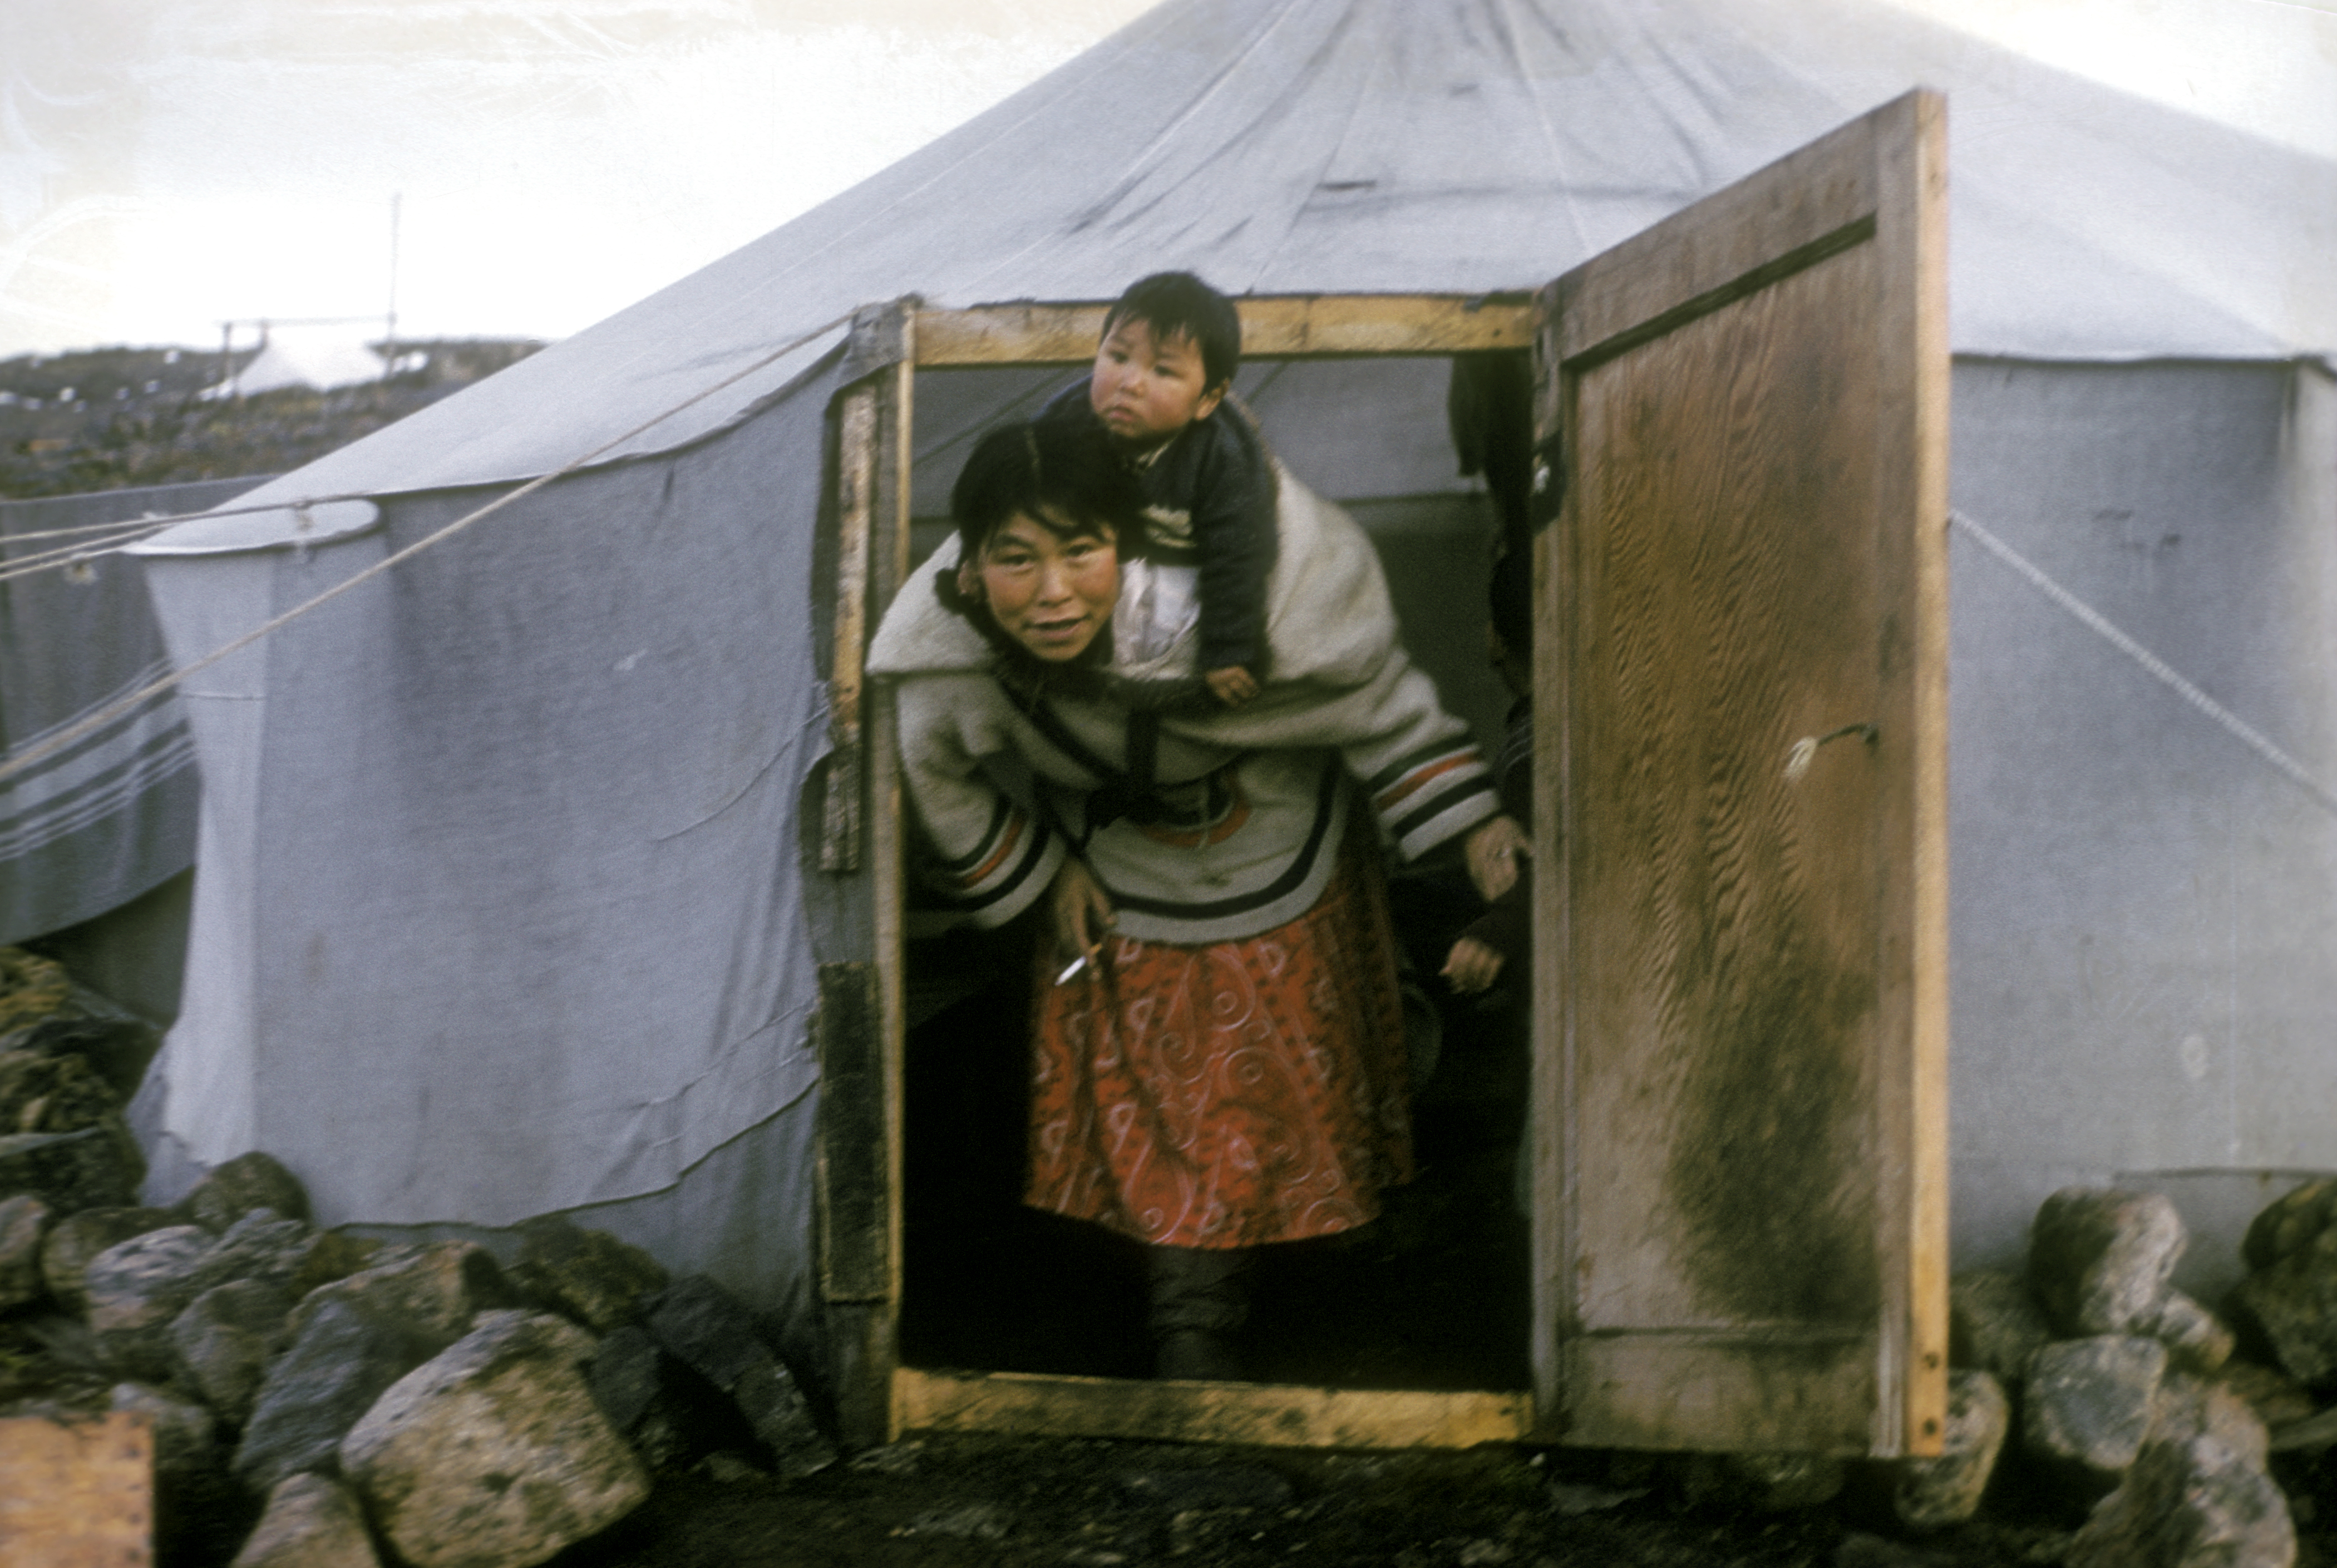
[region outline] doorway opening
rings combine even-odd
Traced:
[[[1522,1176],[1530,1063],[1524,962],[1484,996],[1457,996],[1438,975],[1454,936],[1481,908],[1454,856],[1391,866],[1390,898],[1406,962],[1416,1179],[1391,1193],[1378,1221],[1341,1236],[1263,1249],[1241,1351],[1252,1384],[1212,1386],[1214,1403],[1272,1406],[1331,1396],[1347,1426],[1389,1396],[1411,1414],[1400,1442],[1461,1416],[1460,1442],[1521,1435],[1530,1424],[1530,1230]],[[896,1423],[1055,1428],[1077,1416],[1001,1413],[1001,1385],[1133,1384],[1149,1374],[1141,1250],[1129,1241],[1022,1206],[1029,1023],[1038,918],[1033,913],[995,931],[902,938],[890,962],[898,988],[896,1251],[900,1288],[893,1310]],[[1452,426],[1455,356],[1511,359],[1522,396],[1532,311],[1528,299],[1384,298],[1243,300],[1246,356],[1237,388],[1288,470],[1361,523],[1387,572],[1404,647],[1491,755],[1498,755],[1513,700],[1487,658],[1487,577],[1501,532],[1501,509],[1480,474],[1462,475]],[[906,353],[896,508],[904,582],[947,533],[947,492],[967,449],[984,429],[1023,416],[1085,372],[1103,307],[1018,307],[916,314]],[[1173,1409],[1145,1427],[1163,1436],[1191,1435]],[[1122,1429],[1139,1404],[1123,1386],[1110,1424]],[[878,882],[900,889],[900,867],[879,865]]]

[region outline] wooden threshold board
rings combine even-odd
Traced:
[[[1259,1384],[1132,1380],[1060,1376],[904,1368],[895,1371],[893,1394],[895,1432],[981,1431],[1057,1437],[1099,1437],[1337,1448],[1456,1448],[1522,1440],[1532,1429],[1532,1401],[1526,1392],[1357,1390]]]

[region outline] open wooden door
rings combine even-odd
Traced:
[[[1945,1404],[1947,399],[1944,101],[1919,91],[1882,108],[1569,273],[1540,296],[1539,435],[1556,443],[1558,513],[1538,540],[1536,1080],[1537,1411],[1544,1428],[1589,1446],[1883,1454],[1937,1452]]]

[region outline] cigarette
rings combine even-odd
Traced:
[[[1088,963],[1087,956],[1083,954],[1077,957],[1060,973],[1054,984],[1059,986],[1067,983],[1079,975]]]

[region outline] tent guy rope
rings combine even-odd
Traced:
[[[2065,612],[2102,638],[2255,753],[2329,810],[2337,815],[2337,797],[2288,753],[2223,706],[2043,572],[2000,538],[1961,511],[1951,510],[1951,521]]]
[[[847,311],[797,338],[557,468],[520,485],[188,664],[101,709],[47,740],[0,764],[1,783],[99,730],[152,697],[177,687],[189,677],[216,664],[346,593],[453,536],[518,500],[587,466],[680,412],[767,368],[822,336],[848,324],[856,311]]]

